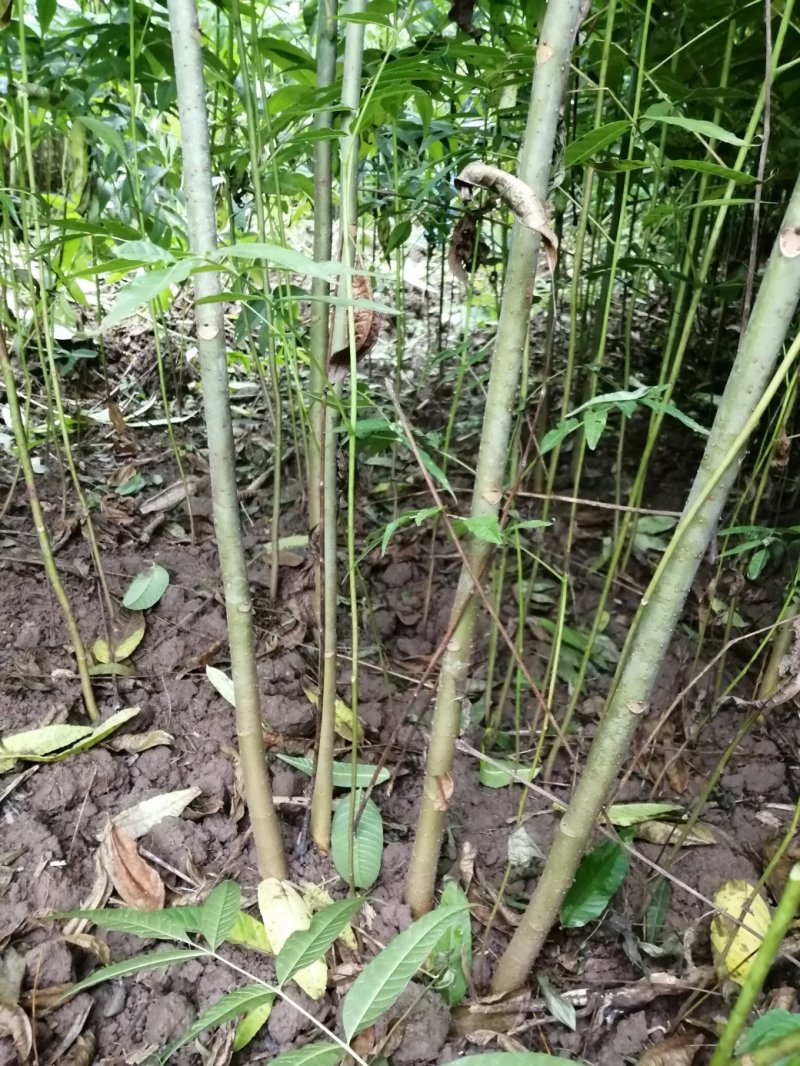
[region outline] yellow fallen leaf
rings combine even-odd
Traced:
[[[310,882],[302,881],[299,886],[312,916],[324,908],[333,904],[335,900],[323,887]],[[358,951],[358,944],[352,926],[348,923],[342,930],[336,939],[354,951]]]
[[[334,728],[337,735],[346,740],[352,741],[353,737],[352,730],[352,710],[343,700],[337,699],[335,703],[335,721]],[[317,688],[309,687],[303,690],[306,696],[315,708],[319,709],[319,694]],[[361,722],[357,720],[357,743],[362,743],[364,739],[364,731]]]
[[[258,887],[258,900],[259,908],[269,941],[277,956],[290,936],[297,931],[309,929],[311,914],[302,896],[290,882],[276,878],[268,878],[261,881]],[[292,979],[313,999],[318,1000],[324,995],[327,984],[327,966],[323,958],[295,973]]]
[[[743,985],[771,921],[771,913],[768,905],[760,894],[756,894],[756,886],[742,879],[723,882],[715,895],[713,903],[725,913],[716,915],[711,924],[711,943],[716,973],[721,980],[730,979],[739,985]]]

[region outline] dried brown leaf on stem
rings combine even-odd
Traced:
[[[544,242],[550,271],[554,272],[557,260],[558,240],[548,221],[545,205],[529,186],[519,178],[493,166],[481,163],[471,163],[460,172],[454,182],[463,201],[472,200],[477,188],[492,189],[499,195],[519,223],[540,234]]]

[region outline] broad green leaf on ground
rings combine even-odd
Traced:
[[[599,153],[619,140],[630,127],[630,122],[626,120],[618,120],[595,128],[567,145],[564,154],[563,166],[568,167],[579,164]]]
[[[62,724],[52,724],[35,729],[13,734],[0,738],[0,772],[5,772],[13,768],[18,758],[36,760],[52,752],[70,748],[79,740],[89,737],[93,727]]]
[[[337,698],[335,702],[335,721],[334,728],[337,735],[348,741],[352,741],[353,737],[352,729],[353,717],[352,709],[342,700]],[[304,693],[313,706],[319,709],[319,692],[314,686],[304,687]],[[363,724],[357,720],[356,725],[358,744],[362,742],[364,738]]]
[[[270,999],[249,1011],[237,1024],[233,1044],[234,1053],[239,1051],[250,1043],[260,1031],[268,1019],[272,1009],[273,1001]]]
[[[746,1033],[741,1042],[737,1047],[737,1054],[748,1054],[783,1037],[796,1033],[800,1031],[800,1014],[782,1009],[773,1009],[768,1011],[754,1023]],[[790,1059],[785,1058],[774,1066],[796,1066],[797,1055]]]
[[[130,610],[141,611],[151,608],[161,599],[169,584],[169,574],[165,568],[154,563],[151,567],[137,575],[131,583],[123,598],[123,605]]]
[[[333,786],[339,788],[350,788],[352,783],[351,776],[351,763],[342,761],[334,761],[332,765],[333,771]],[[276,756],[289,765],[308,776],[313,776],[314,764],[312,759],[308,757],[294,756],[276,752]],[[358,764],[356,771],[356,785],[360,788],[365,788],[369,786],[375,773],[375,766],[368,764]],[[390,770],[383,766],[378,773],[377,785],[387,782],[391,775]]]
[[[343,1056],[343,1049],[334,1043],[313,1043],[302,1048],[284,1053],[271,1061],[271,1066],[337,1066]]]
[[[215,950],[228,936],[235,924],[240,912],[241,890],[239,885],[232,881],[225,881],[215,887],[199,910],[200,923],[198,928],[211,948]]]
[[[323,957],[325,953],[363,904],[363,899],[356,897],[335,902],[313,915],[308,929],[292,933],[278,954],[276,960],[276,974],[279,982],[283,984],[299,970]]]
[[[441,907],[417,920],[408,929],[401,933],[366,966],[348,991],[343,1004],[342,1023],[348,1042],[355,1035],[366,1028],[395,1003],[437,943],[449,928],[462,920],[464,908],[460,906]]]
[[[104,721],[94,726],[55,724],[14,734],[0,738],[0,774],[13,768],[17,760],[36,762],[54,762],[82,752],[100,743],[124,724],[140,713],[139,706],[120,710]]]
[[[153,796],[114,816],[112,824],[122,829],[134,840],[139,839],[167,817],[179,817],[187,806],[202,793],[198,786],[191,787]]]
[[[97,663],[107,664],[113,661],[122,661],[128,658],[138,646],[144,637],[146,628],[144,616],[141,612],[131,612],[125,619],[121,619],[112,626],[108,638],[98,638],[91,647],[92,655]]]
[[[226,937],[226,942],[246,947],[267,954],[274,954],[273,950],[263,923],[244,911],[240,911],[233,926]]]
[[[205,669],[206,675],[210,682],[217,691],[230,705],[235,707],[235,700],[233,680],[225,673],[221,670],[208,664]]]
[[[64,993],[65,999],[103,982],[152,969],[161,968],[204,956],[206,952],[199,949],[171,949],[131,958],[96,970],[86,978],[78,982]]]
[[[479,772],[479,780],[482,785],[491,788],[502,788],[515,783],[515,775],[526,781],[532,781],[539,771],[540,767],[523,766],[511,759],[498,759],[493,757],[491,763],[481,760]]]
[[[473,956],[471,920],[468,900],[460,884],[453,880],[448,880],[445,885],[439,907],[460,907],[463,911],[460,919],[447,929],[435,946],[425,968],[438,976],[434,986],[450,1008],[458,1005],[466,996],[468,989],[466,974],[471,973]]]
[[[346,798],[339,802],[333,816],[331,830],[331,856],[336,870],[345,881],[349,881],[349,864],[350,848],[352,840],[353,882],[356,888],[367,889],[374,884],[380,872],[383,849],[383,824],[380,812],[374,801],[368,798],[354,836],[350,827],[350,801]],[[361,804],[361,793],[356,793],[355,806],[356,811]]]
[[[133,934],[143,938],[170,939],[184,941],[188,940],[187,933],[198,931],[200,919],[200,908],[196,906],[166,908],[158,911],[144,911],[131,908],[108,908],[67,912],[53,916],[59,918],[81,918],[104,929]]]
[[[645,912],[644,931],[644,938],[647,943],[654,944],[658,943],[661,936],[672,899],[672,885],[667,877],[659,877],[653,889]]]
[[[560,916],[562,927],[569,928],[581,927],[601,915],[620,887],[630,865],[630,856],[616,841],[606,841],[589,852],[580,863],[575,879],[562,904]]]
[[[575,1007],[570,1001],[553,990],[546,976],[538,975],[537,980],[548,1010],[554,1019],[573,1031],[577,1028]]]
[[[266,878],[258,884],[258,905],[269,941],[278,956],[292,933],[309,929],[312,920],[307,904],[297,889],[290,882],[276,878]],[[293,980],[313,999],[320,999],[326,990],[327,982],[327,968],[324,959],[318,959],[293,973]]]
[[[205,1030],[222,1024],[241,1015],[247,1011],[271,1002],[274,998],[274,991],[258,984],[254,984],[235,989],[223,996],[195,1019],[191,1026],[165,1049],[160,1058],[161,1064],[166,1063],[174,1053]]]
[[[771,910],[755,885],[743,880],[731,880],[723,883],[714,895],[714,904],[725,913],[718,913],[712,921],[710,934],[715,970],[720,980],[729,979],[742,986],[757,955],[771,921]]]
[[[143,307],[149,304],[174,284],[180,284],[189,277],[196,265],[196,260],[190,256],[168,266],[147,271],[120,289],[111,310],[103,318],[98,332],[105,332]]]

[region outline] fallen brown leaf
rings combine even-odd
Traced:
[[[454,784],[452,774],[447,773],[435,778],[436,788],[436,796],[434,800],[434,809],[439,812],[447,812],[449,807],[454,788]]]
[[[205,1059],[205,1066],[228,1066],[233,1053],[233,1045],[236,1029],[232,1024],[219,1029],[208,1049],[208,1055]]]
[[[101,846],[106,869],[119,896],[127,905],[136,909],[152,911],[162,909],[165,902],[165,886],[156,870],[141,858],[134,839],[120,827],[112,825]]]
[[[94,1061],[96,1052],[96,1040],[92,1031],[87,1031],[86,1033],[79,1036],[66,1056],[61,1060],[62,1066],[89,1066]]]
[[[638,1061],[637,1066],[691,1066],[702,1043],[702,1038],[697,1034],[681,1034],[663,1041],[644,1052]]]
[[[32,1030],[30,1022],[22,1008],[13,1004],[0,1004],[0,1036],[9,1036],[13,1042],[20,1062],[26,1062],[32,1050]]]
[[[77,934],[64,935],[63,939],[67,942],[83,951],[96,957],[104,966],[110,964],[110,951],[107,944],[97,937],[87,933],[75,933]]]

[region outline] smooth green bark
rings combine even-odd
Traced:
[[[446,815],[441,799],[443,786],[453,768],[455,745],[461,726],[460,696],[469,662],[477,607],[469,571],[482,574],[492,546],[473,537],[467,545],[468,566],[463,567],[450,618],[459,620],[441,665],[419,817],[405,895],[415,916],[431,910],[438,861]],[[502,496],[515,402],[519,385],[522,356],[526,349],[540,238],[538,233],[516,222],[513,229],[497,335],[494,350],[471,511],[472,517],[497,516]],[[581,0],[549,0],[537,50],[530,107],[518,175],[542,202],[546,201],[557,126],[569,72],[570,55],[580,19]]]
[[[214,522],[223,582],[236,708],[236,724],[244,785],[261,877],[285,877],[287,872],[278,820],[273,804],[264,751],[253,630],[253,609],[240,523],[223,313],[219,275],[215,270],[194,273],[196,327],[208,448]],[[200,30],[194,0],[168,0],[180,118],[183,161],[183,182],[191,247],[197,256],[210,256],[216,250],[217,240]]]
[[[500,994],[523,984],[559,913],[602,808],[624,762],[637,727],[647,707],[654,683],[701,561],[714,534],[727,497],[735,482],[747,439],[770,386],[773,392],[780,382],[772,379],[800,296],[800,185],[798,181],[721,402],[686,508],[664,560],[646,592],[624,650],[617,679],[572,800],[557,829],[549,857],[524,916],[496,970],[492,989]]]

